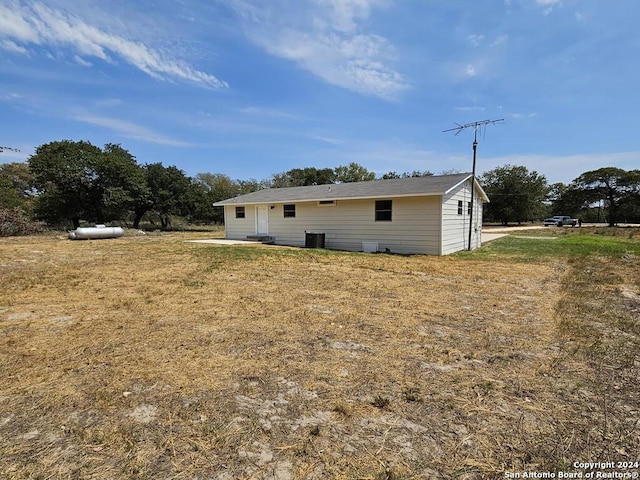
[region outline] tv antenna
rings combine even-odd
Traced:
[[[6,150],[7,151],[20,152],[20,150],[15,148],[3,146],[0,146],[0,153],[1,153]]]
[[[470,128],[474,128],[473,155],[472,175],[471,182],[472,187],[471,190],[471,195],[469,221],[468,250],[472,250],[471,239],[472,241],[472,230],[474,206],[474,194],[476,174],[477,133],[479,129],[488,125],[499,123],[504,121],[504,119],[496,119],[492,120],[487,120],[477,121],[461,125],[461,124],[456,123],[456,127],[442,131],[443,133],[455,131],[456,136],[460,134],[463,130]]]

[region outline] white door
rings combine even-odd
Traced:
[[[256,234],[264,235],[268,235],[269,231],[268,226],[268,206],[264,205],[256,206]]]

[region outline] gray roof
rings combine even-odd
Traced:
[[[435,176],[415,177],[336,184],[329,184],[284,188],[275,188],[261,190],[214,203],[213,206],[300,202],[309,201],[360,199],[442,195],[446,194],[449,190],[467,180],[471,176],[470,172],[461,174]],[[476,185],[482,198],[487,201],[486,195],[476,181]]]

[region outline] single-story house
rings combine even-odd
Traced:
[[[213,204],[224,207],[226,238],[236,240],[251,238],[264,239],[274,244],[295,246],[323,246],[330,249],[411,254],[445,255],[468,248],[472,195],[473,205],[471,249],[481,245],[483,203],[490,200],[476,180],[468,173],[457,174],[368,181],[363,182],[266,189],[228,199]],[[309,244],[309,237],[315,242],[322,238],[322,245],[317,243]]]

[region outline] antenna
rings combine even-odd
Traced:
[[[21,151],[15,148],[3,146],[0,146],[0,153],[1,153],[6,150],[8,151],[19,152]]]
[[[471,242],[472,238],[473,213],[474,209],[474,198],[476,162],[477,142],[477,134],[479,129],[488,125],[499,123],[504,121],[504,119],[496,119],[492,120],[485,120],[472,122],[463,125],[453,122],[458,126],[443,131],[443,133],[455,131],[456,136],[460,134],[463,130],[473,127],[474,131],[473,152],[473,163],[472,167],[470,211],[469,220],[468,251],[472,250]]]

